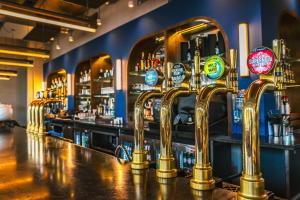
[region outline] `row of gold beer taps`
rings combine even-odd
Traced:
[[[171,77],[171,71],[174,65],[170,63],[167,64],[167,90],[163,92],[159,85],[162,81],[158,81],[158,85],[156,90],[144,92],[136,99],[134,114],[134,148],[131,167],[133,171],[149,169],[149,163],[146,157],[147,153],[144,148],[144,104],[150,98],[161,97],[160,118],[160,155],[158,169],[156,169],[156,176],[160,179],[168,179],[177,177],[177,170],[175,164],[175,160],[172,153],[172,134],[171,109],[174,99],[179,96],[187,96],[193,93],[197,96],[195,107],[195,163],[193,169],[193,174],[190,184],[191,189],[202,191],[211,190],[215,188],[215,181],[213,177],[212,170],[209,160],[209,102],[216,93],[230,93],[235,97],[238,92],[238,75],[236,69],[236,61],[237,53],[235,49],[230,49],[230,62],[226,63],[225,71],[223,75],[210,84],[202,86],[200,76],[201,72],[200,63],[200,52],[196,50],[194,58],[196,88],[192,89],[188,86],[189,76],[184,80],[179,87],[173,87]],[[272,70],[265,74],[250,84],[245,96],[242,117],[242,125],[243,129],[242,133],[243,169],[242,175],[240,179],[240,188],[237,197],[240,199],[268,199],[264,187],[264,181],[260,169],[260,152],[259,147],[260,143],[259,134],[259,109],[260,99],[264,92],[268,90],[275,91],[275,95],[280,96],[283,90],[283,75],[277,72],[281,70],[280,61],[285,47],[284,40],[273,40],[273,52],[277,59]],[[159,76],[159,80],[164,78]],[[270,60],[263,60],[268,62]]]
[[[33,134],[41,136],[46,134],[46,130],[44,121],[45,117],[45,112],[46,114],[45,108],[48,104],[53,103],[60,103],[61,101],[62,100],[52,99],[39,99],[32,101],[28,107],[27,116],[28,120],[26,132],[30,134]]]

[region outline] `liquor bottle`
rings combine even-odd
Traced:
[[[190,64],[192,60],[191,48],[190,50],[191,46],[190,48],[190,41],[188,41],[188,47],[186,55],[186,59],[188,64]]]
[[[143,51],[142,54],[140,62],[140,69],[141,71],[145,71],[146,69],[145,53]]]
[[[89,69],[88,74],[88,76],[87,81],[91,81],[91,69]]]
[[[156,52],[155,55],[155,62],[154,67],[158,69],[159,70],[160,70],[162,62],[161,64],[161,55],[162,57],[161,52],[160,50]]]
[[[151,53],[148,54],[147,62],[146,71],[150,69],[151,67],[152,60],[151,59]]]
[[[138,61],[135,66],[135,71],[138,72],[140,68]]]
[[[220,54],[219,45],[219,37],[217,32],[216,34],[216,38],[215,49],[215,53],[216,55]]]
[[[79,82],[82,83],[83,81],[83,72],[81,70],[80,75]]]
[[[151,63],[150,68],[153,68],[157,66],[155,56],[155,54],[152,54]]]

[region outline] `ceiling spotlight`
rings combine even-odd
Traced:
[[[100,26],[102,25],[102,22],[100,13],[100,9],[99,7],[97,21],[97,25]]]
[[[128,2],[128,6],[129,8],[133,8],[134,6],[134,1],[133,0],[129,0]]]
[[[97,19],[97,25],[100,26],[102,25],[102,21],[100,17],[98,18]]]
[[[50,41],[54,41],[55,39],[56,38],[52,37],[51,36]]]
[[[61,48],[59,44],[56,44],[56,50],[60,50]]]
[[[70,42],[74,42],[74,39],[72,35],[69,35],[68,38],[69,43]]]
[[[105,5],[109,5],[110,3],[111,2],[107,1],[106,0]]]

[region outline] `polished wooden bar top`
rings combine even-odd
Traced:
[[[112,200],[117,199],[181,199],[211,199],[226,200],[235,198],[235,193],[221,189],[217,189],[212,192],[202,193],[193,193],[189,186],[189,179],[182,177],[177,178],[170,181],[157,180],[153,169],[133,174],[129,164],[120,164],[113,156],[109,155],[89,149],[82,148],[71,143],[48,136],[44,137],[40,137],[26,134],[24,129],[20,128],[16,128],[9,132],[0,132],[0,199],[82,199],[86,200],[99,199],[108,199]]]

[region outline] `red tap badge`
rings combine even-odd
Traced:
[[[252,50],[250,53],[247,60],[247,64],[249,69],[252,73],[260,75],[269,73],[273,68],[274,67],[276,58],[274,52],[270,49],[265,47],[262,47]]]

